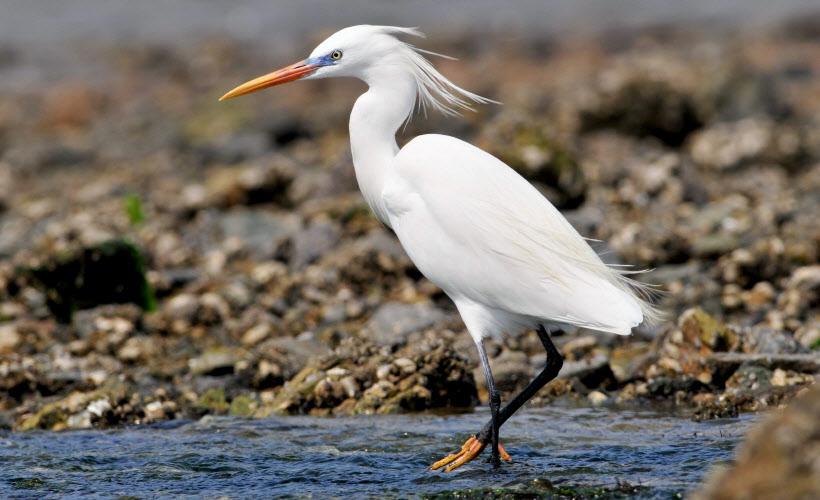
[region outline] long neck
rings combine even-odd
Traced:
[[[352,156],[357,180],[361,191],[367,203],[381,222],[389,227],[390,225],[381,195],[382,189],[391,164],[399,149],[395,139],[395,134],[413,108],[416,96],[416,92],[413,81],[403,75],[391,75],[391,78],[376,77],[365,79],[370,86],[368,91],[358,98],[351,113],[349,126]]]

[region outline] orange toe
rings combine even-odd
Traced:
[[[477,440],[475,436],[473,436],[465,442],[460,451],[449,455],[430,466],[428,470],[435,470],[454,461],[458,459],[468,452],[470,448]]]
[[[445,469],[446,472],[449,472],[462,465],[472,460],[478,456],[484,449],[486,447],[486,443],[481,443],[476,439],[471,445],[466,452],[464,452],[461,456]]]
[[[486,448],[487,444],[479,442],[475,436],[467,440],[458,452],[449,455],[430,466],[428,470],[436,470],[446,465],[445,472],[449,472],[462,465],[473,460]],[[499,450],[501,458],[506,461],[512,461],[511,457],[505,449],[499,443]]]
[[[499,444],[499,451],[501,458],[502,459],[506,461],[512,462],[512,458],[511,457],[501,444]]]

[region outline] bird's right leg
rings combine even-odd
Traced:
[[[499,427],[527,401],[545,385],[556,377],[563,364],[563,359],[551,340],[547,331],[543,326],[539,326],[538,335],[547,353],[547,357],[544,369],[507,405],[498,412],[497,424]],[[479,433],[469,439],[463,446],[461,451],[450,455],[434,464],[430,469],[435,469],[451,463],[446,470],[450,471],[468,461],[483,450],[491,437],[495,425],[492,418]],[[499,451],[502,458],[509,461],[511,459],[504,449],[499,444]]]

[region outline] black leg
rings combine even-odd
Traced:
[[[533,380],[498,413],[498,419],[493,412],[493,417],[476,436],[479,442],[485,443],[492,437],[494,446],[493,458],[495,456],[498,431],[501,425],[546,384],[555,378],[563,365],[563,359],[551,340],[545,328],[540,325],[537,331],[542,344],[546,350],[547,356],[545,367]],[[481,343],[479,353],[482,357],[482,363],[485,367],[485,374],[488,378],[488,389],[490,386],[491,374],[489,374],[489,365],[486,360],[486,354]],[[491,393],[491,411],[492,409],[492,391]]]
[[[491,461],[492,465],[496,467],[500,466],[499,439],[499,429],[501,424],[499,420],[500,399],[500,395],[495,385],[486,353],[483,341],[482,339],[477,345],[480,358],[486,379],[489,396],[489,404],[491,412],[491,419],[489,425],[491,433],[492,445],[492,452]]]

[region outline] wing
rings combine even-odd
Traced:
[[[392,226],[411,258],[425,275],[456,300],[461,297],[495,309],[549,321],[626,334],[643,320],[643,313],[652,308],[635,295],[623,277],[605,264],[555,207],[528,182],[498,159],[460,140],[440,135],[425,135],[412,140],[396,156],[382,194]]]

